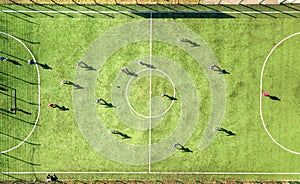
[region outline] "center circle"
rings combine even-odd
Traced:
[[[130,87],[133,80],[134,79],[142,72],[149,71],[150,81],[150,86],[152,81],[151,75],[152,77],[152,71],[157,71],[161,73],[169,80],[172,85],[173,91],[173,96],[175,99],[176,92],[175,88],[174,83],[170,77],[163,71],[159,69],[147,68],[148,69],[144,69],[137,72],[136,75],[131,77],[127,84],[126,89],[126,100],[130,109],[136,114],[141,117],[149,119],[150,118],[157,118],[162,116],[166,114],[170,109],[173,105],[174,104],[174,100],[172,100],[172,101],[168,108],[163,112],[157,115],[152,116],[151,112],[150,112],[151,113],[147,116],[140,113],[135,110],[130,102],[129,98],[128,97],[129,91],[129,87]],[[151,86],[150,89],[149,94],[151,98],[152,93]],[[152,101],[150,101],[149,107],[151,111],[151,105]]]

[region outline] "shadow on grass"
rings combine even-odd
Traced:
[[[56,0],[51,0],[54,4],[62,7],[72,11],[75,12],[79,13],[86,16],[90,18],[95,18],[93,16],[86,13],[84,13],[81,11],[79,11],[75,9],[73,9],[68,6],[61,4],[55,1],[58,1]]]
[[[32,0],[29,0],[36,5],[37,5],[44,8],[48,9],[52,11],[55,11],[63,15],[67,16],[71,18],[73,18],[73,16],[67,14],[52,8],[50,8],[50,7],[39,3]]]
[[[199,11],[191,7],[184,4],[178,4],[181,6],[187,9],[189,9],[193,11],[197,12]]]
[[[100,3],[96,2],[96,0],[94,0],[94,3],[99,6],[103,7],[112,11],[114,11],[126,16],[131,17],[129,18],[134,18],[134,16],[132,16],[121,11],[111,8],[108,6],[102,5],[104,4],[98,4]],[[114,18],[113,16],[112,18]]]
[[[27,17],[32,18],[34,17],[30,15],[23,12],[18,11],[18,13]],[[5,6],[2,4],[0,4],[0,6],[6,8],[10,10],[16,11],[16,10],[9,7],[10,6]]]
[[[15,35],[12,35],[22,41],[32,44],[40,44],[40,42],[35,42],[22,38]]]
[[[88,65],[84,62],[82,61],[80,61],[75,65],[80,68],[84,68],[88,71],[96,71],[96,70],[93,66],[89,65]]]
[[[277,11],[285,15],[287,15],[294,18],[298,18],[298,17],[288,13],[282,11],[273,7],[263,4],[260,5],[263,6],[272,10]]]
[[[21,141],[22,141],[24,140],[17,137],[15,137],[11,135],[1,132],[0,133],[0,134],[14,139]],[[41,144],[30,143],[32,142],[25,141],[25,143],[36,146],[39,146]]]
[[[1,154],[8,157],[19,161],[33,166],[39,166],[42,164],[37,164],[21,159],[14,156],[12,156],[6,153],[3,153]]]
[[[158,10],[154,9],[150,6],[148,6],[144,4],[138,4],[138,6],[140,6],[155,12],[160,12]],[[149,15],[149,12],[148,13]]]
[[[295,6],[290,5],[288,4],[283,4],[285,3],[281,4],[280,5],[293,10],[296,11],[300,12],[300,9],[296,9],[298,8]]]
[[[12,95],[2,92],[1,91],[8,91],[8,90],[0,86],[0,88],[1,92],[0,90],[0,94],[6,95],[6,96],[14,98],[18,101],[21,101],[27,103],[31,105],[38,105],[38,104],[31,102],[29,102],[25,100],[18,98],[13,95]],[[6,90],[1,90],[3,89],[4,89]]]
[[[131,137],[126,134],[119,131],[113,130],[111,130],[110,133],[113,134],[119,135],[123,138],[121,139],[130,139]]]
[[[199,47],[201,46],[197,43],[191,40],[184,38],[179,38],[178,42],[183,42],[188,43],[193,47]]]
[[[221,4],[221,6],[222,6],[236,12],[238,12],[244,15],[246,15],[252,18],[256,18],[256,17],[252,15],[239,10],[235,9],[228,5]]]
[[[253,7],[241,4],[240,5],[242,6],[249,9],[260,13],[264,15],[266,15],[272,18],[277,18],[277,17],[264,12],[254,8]]]
[[[29,84],[36,85],[38,84],[36,83],[30,82],[20,78],[14,76],[0,71],[0,74],[2,74],[13,78],[21,81]]]
[[[4,54],[10,57],[17,59],[21,61],[28,62],[26,60],[18,57],[2,51],[0,51],[0,53]]]
[[[69,85],[74,87],[74,89],[83,89],[83,87],[78,84],[75,83],[71,81],[65,80],[64,80],[60,83],[63,85]]]
[[[172,19],[181,18],[235,18],[235,17],[225,13],[221,12],[183,12],[185,13],[179,12],[158,12],[156,13],[152,13],[152,18],[174,18]],[[149,13],[145,13],[141,12],[142,13],[132,12],[135,14],[145,18],[150,18]]]
[[[18,111],[28,115],[31,115],[31,113],[22,109],[18,108],[16,108],[16,111]]]
[[[138,11],[138,10],[131,8],[130,5],[125,5],[116,3],[118,4],[115,5],[119,6],[129,9],[129,10],[135,12],[133,11]]]
[[[104,15],[111,18],[115,18],[114,17],[110,15],[99,11],[91,8],[91,6],[89,6],[77,3],[75,0],[72,0],[74,4],[76,4],[78,6],[83,7],[87,9],[98,13],[99,14]]]
[[[163,4],[158,3],[158,5],[165,8],[175,12],[178,12],[178,10],[173,8],[170,6]]]
[[[3,12],[6,14],[19,19],[27,22],[35,25],[39,25],[37,23],[30,21],[25,18],[18,16],[14,13],[7,12]],[[2,7],[6,8],[8,7],[1,5],[1,4],[0,2],[0,7]],[[11,11],[16,11],[14,9],[8,8],[8,9],[13,10]]]
[[[62,111],[68,111],[70,109],[64,106],[55,105],[57,106],[52,108],[57,108]]]
[[[5,61],[7,61],[13,64],[18,66],[22,66],[22,64],[21,64],[15,60],[9,59],[9,58]]]
[[[21,179],[9,174],[7,174],[3,172],[0,171],[0,174],[4,175],[10,178],[16,179],[16,180],[20,182],[18,183],[26,183],[26,181],[22,180]],[[0,182],[1,184],[1,180]],[[14,181],[13,183],[15,183]],[[5,184],[6,184],[6,183],[5,182]]]
[[[281,99],[276,96],[273,96],[269,95],[268,97],[272,100],[277,101],[281,101]]]
[[[51,70],[52,68],[47,64],[46,63],[44,64],[37,62],[35,63],[40,66],[44,69],[47,70]]]
[[[231,131],[227,130],[223,128],[216,127],[216,130],[221,132],[225,132],[227,135],[228,136],[236,136],[236,134]]]
[[[30,7],[25,5],[21,3],[18,3],[12,0],[8,0],[11,2],[16,5],[18,5],[33,11],[35,11],[41,14],[49,17],[54,18],[54,16],[48,14],[40,11],[35,10],[37,9],[30,8],[33,6]]]
[[[14,114],[8,110],[6,110],[2,108],[0,108],[0,113],[7,116],[20,121],[31,125],[36,125],[34,123],[23,120],[19,118],[15,117],[9,114]],[[37,126],[40,126],[38,123]]]

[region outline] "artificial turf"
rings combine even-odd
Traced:
[[[243,14],[230,19],[213,19],[182,18],[166,20],[186,27],[196,33],[209,47],[216,57],[220,66],[231,73],[223,76],[226,87],[226,110],[222,123],[222,127],[235,133],[237,136],[228,136],[223,132],[219,132],[208,147],[202,151],[198,150],[200,140],[211,112],[211,97],[210,85],[204,72],[205,68],[201,68],[195,59],[179,46],[153,40],[152,45],[152,55],[167,58],[179,65],[186,71],[194,83],[200,100],[199,117],[196,128],[191,137],[184,146],[194,151],[187,153],[179,151],[161,161],[151,164],[151,172],[298,172],[299,155],[290,153],[277,146],[267,135],[262,125],[260,115],[260,81],[262,65],[271,49],[284,38],[299,31],[300,25],[297,18],[284,14],[274,18],[261,14],[256,18]],[[76,121],[76,113],[73,106],[73,95],[74,87],[60,84],[62,80],[75,81],[76,64],[84,55],[95,39],[119,25],[145,19],[136,15],[113,14],[114,18],[93,14],[93,18],[86,14],[59,15],[0,13],[0,19],[6,23],[0,25],[1,31],[17,36],[30,48],[39,63],[46,63],[50,68],[39,67],[41,83],[41,110],[38,126],[28,141],[18,148],[0,156],[1,172],[26,171],[31,172],[82,171],[147,172],[149,165],[130,165],[110,160],[95,151],[83,135]],[[295,138],[298,132],[297,125],[299,121],[299,67],[297,63],[299,57],[298,48],[300,35],[296,35],[279,46],[270,57],[265,67],[263,88],[282,100],[274,101],[263,97],[263,114],[266,125],[276,140],[293,150],[299,151],[298,142]],[[10,62],[1,62],[1,83],[17,89],[17,103],[32,114],[19,114],[15,115],[7,113],[7,102],[13,98],[1,93],[1,132],[1,151],[17,143],[26,136],[32,126],[23,121],[34,122],[37,115],[37,76],[34,65],[27,65],[28,54],[19,44],[7,36],[1,35],[1,55],[11,58],[23,65],[18,66]],[[102,97],[113,103],[110,83],[114,84],[114,79],[120,74],[119,69],[127,65],[141,57],[149,57],[149,42],[141,42],[131,43],[113,53],[102,67],[91,72],[98,72],[93,98]],[[117,129],[129,135],[131,139],[115,139],[132,145],[147,145],[149,141],[149,130],[137,130],[126,125],[115,114],[115,109],[96,106],[102,124],[108,129]],[[181,95],[179,90],[178,100],[158,125],[151,130],[151,143],[156,143],[167,138],[176,128],[180,113]],[[138,111],[149,116],[149,78],[142,78],[134,83],[129,91],[129,99]],[[227,177],[243,179],[300,179],[293,175],[236,175],[198,175],[194,177],[214,178]],[[154,74],[152,86],[154,99],[165,91],[172,91],[170,83]],[[97,178],[98,175],[70,175],[59,176],[63,178]],[[54,103],[68,107],[68,111],[48,108],[48,103]],[[133,178],[161,178],[169,176],[153,175],[132,175]],[[4,180],[13,177],[35,178],[34,174],[25,176],[16,174],[11,176],[1,175]],[[161,102],[159,98],[156,106],[167,107],[171,101]],[[103,175],[107,178],[129,178],[125,175]],[[86,109],[86,118],[91,118],[88,113],[89,109]],[[39,9],[38,5],[29,7]],[[155,62],[157,58],[153,57],[154,67]],[[37,175],[39,179],[45,175]],[[124,34],[129,34],[124,29]],[[179,176],[169,175],[175,178]],[[179,73],[178,78],[183,74]]]

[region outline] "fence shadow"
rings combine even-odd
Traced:
[[[91,4],[90,6],[88,5],[86,5],[78,3],[74,0],[72,0],[75,5],[85,8],[91,11],[97,12],[99,14],[104,15],[111,18],[115,18],[114,17],[110,15],[99,11],[95,9],[91,8]]]
[[[235,18],[235,17],[225,13],[221,12],[184,12],[156,12],[152,13],[152,18],[174,18],[172,19],[181,18],[221,18],[219,19],[228,18]],[[145,18],[150,18],[149,13],[142,13],[132,12],[135,14]]]
[[[67,16],[71,18],[72,18],[74,17],[70,15],[57,10],[49,7],[50,6],[43,5],[45,4],[40,4],[40,3],[33,1],[35,0],[29,0],[36,5],[37,5],[46,9],[48,9],[52,11],[54,11],[60,14]]]

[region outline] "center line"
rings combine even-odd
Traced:
[[[149,138],[148,157],[149,165],[148,172],[151,173],[151,135],[152,119],[152,101],[151,103],[152,97],[152,68],[150,67],[150,85],[149,96],[150,94],[149,101],[149,132]],[[152,13],[150,13],[150,65],[151,67],[152,65]]]

